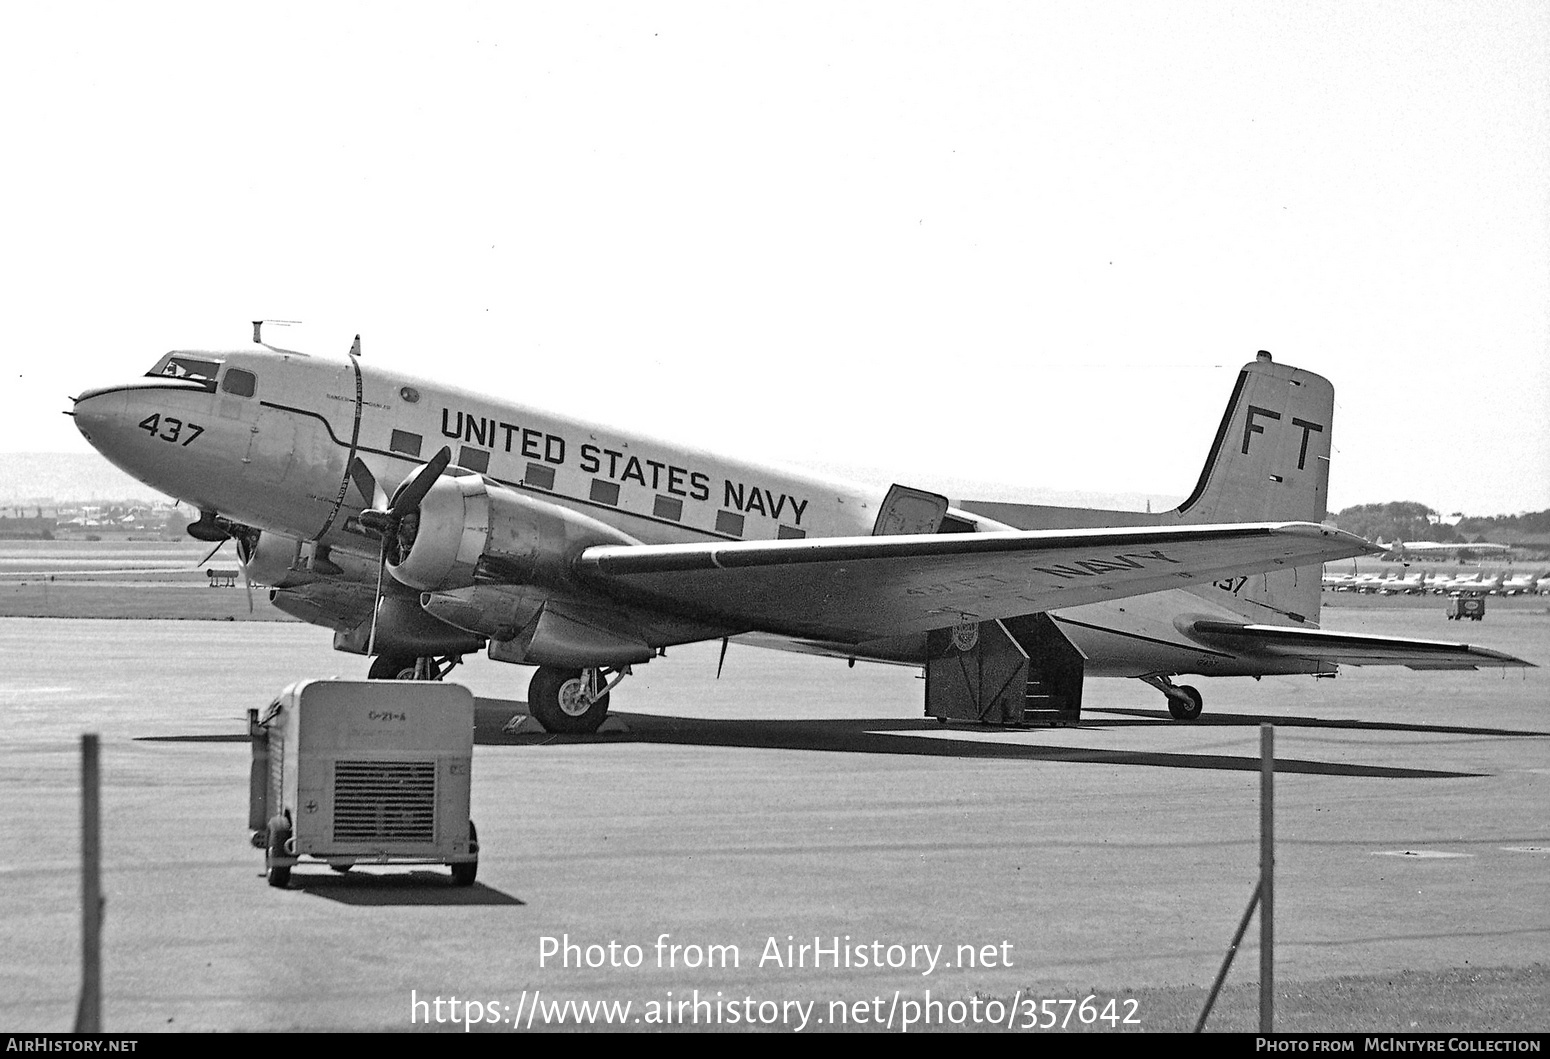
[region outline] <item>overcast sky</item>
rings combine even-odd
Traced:
[[[1332,378],[1337,391],[1331,507],[1402,498],[1481,515],[1550,506],[1550,8],[1539,2],[1404,3],[218,4],[11,4],[0,7],[6,400],[0,451],[86,451],[62,410],[79,390],[140,375],[167,349],[246,345],[255,317],[303,320],[291,342],[339,356],[359,330],[367,360],[746,457],[885,469],[903,483],[940,479],[1181,496],[1192,487],[1239,366],[1259,349]]]

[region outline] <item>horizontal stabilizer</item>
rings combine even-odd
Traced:
[[[856,642],[1120,598],[1232,576],[1368,553],[1373,547],[1355,535],[1312,523],[1264,523],[1238,525],[932,534],[695,544],[590,547],[575,562],[575,571],[596,587],[619,598],[661,607],[741,629],[832,641]]]
[[[1499,652],[1469,644],[1335,632],[1326,630],[1202,620],[1192,623],[1191,632],[1204,641],[1217,643],[1238,653],[1352,665],[1402,665],[1415,670],[1470,670],[1486,667],[1534,667],[1533,663]]]

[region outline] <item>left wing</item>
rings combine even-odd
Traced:
[[[644,546],[612,545],[588,547],[574,563],[578,575],[610,595],[738,629],[830,641],[856,642],[1112,599],[1280,567],[1305,566],[1374,551],[1373,546],[1351,534],[1309,522],[1237,525],[913,535]]]
[[[1201,640],[1217,643],[1240,654],[1319,661],[1350,665],[1403,665],[1414,670],[1471,670],[1483,667],[1533,667],[1533,663],[1506,654],[1468,644],[1337,632],[1324,630],[1203,620],[1192,623],[1191,630]]]

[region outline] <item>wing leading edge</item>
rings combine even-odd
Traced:
[[[1306,566],[1375,551],[1364,539],[1330,527],[1296,522],[1211,526],[914,535],[647,546],[596,546],[583,551],[574,566],[580,575],[608,594],[739,628],[822,640],[854,642],[1107,600],[1273,568]]]
[[[1533,663],[1499,652],[1469,644],[1345,633],[1322,630],[1201,620],[1190,625],[1193,633],[1204,641],[1220,644],[1238,653],[1354,665],[1403,665],[1414,670],[1470,670],[1486,667],[1534,667]]]

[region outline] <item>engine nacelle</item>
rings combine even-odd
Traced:
[[[376,577],[377,565],[375,560],[336,550],[326,550],[322,553],[327,558],[313,565],[312,557],[315,544],[269,531],[248,530],[237,542],[239,557],[251,582],[276,588],[294,588],[341,576],[362,584],[371,584]]]
[[[400,525],[398,561],[388,565],[395,579],[422,592],[447,592],[475,585],[476,573],[505,584],[562,587],[572,583],[571,563],[584,548],[604,544],[639,544],[637,540],[597,520],[515,490],[488,483],[480,476],[445,474],[432,485],[415,511],[405,515]]]
[[[244,564],[248,577],[258,584],[276,587],[287,587],[294,583],[304,583],[308,578],[296,576],[295,570],[300,564],[301,543],[298,539],[262,530],[256,536],[256,540],[247,551],[247,558]]]

